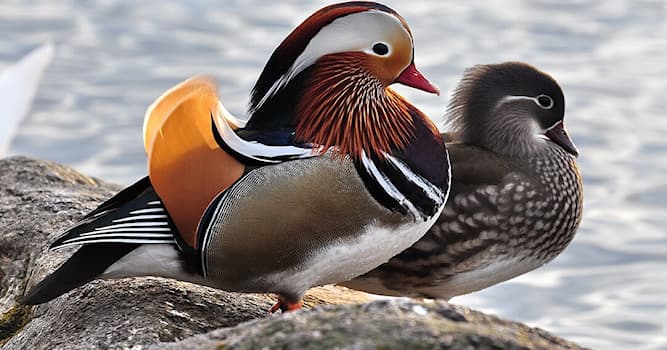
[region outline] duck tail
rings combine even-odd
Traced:
[[[137,248],[141,244],[107,243],[85,245],[81,248],[61,266],[31,289],[23,298],[23,304],[30,305],[35,305],[47,302],[71,290],[90,282],[96,278],[117,261],[130,252]]]

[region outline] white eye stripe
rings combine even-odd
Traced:
[[[537,104],[538,104],[537,99],[533,97],[525,96],[520,96],[510,95],[504,97],[500,99],[496,105],[495,104],[494,110],[500,107],[504,104],[508,102],[515,101],[528,100],[532,101]]]
[[[384,11],[374,10],[369,10],[363,12],[355,13],[338,18],[322,28],[310,41],[304,50],[296,59],[286,73],[277,79],[256,105],[247,113],[250,116],[301,72],[314,63],[318,58],[331,53],[350,51],[359,51],[374,55],[381,56],[373,52],[373,45],[379,42],[386,43],[392,35],[402,35],[412,43],[413,38],[397,17]],[[390,51],[391,47],[387,45]]]
[[[515,95],[506,96],[500,99],[494,108],[495,109],[499,108],[502,105],[506,103],[511,101],[528,100],[532,101],[538,106],[543,109],[549,109],[553,108],[554,104],[554,100],[549,95],[542,94],[535,97]],[[544,105],[540,103],[540,99],[548,99],[549,105]]]

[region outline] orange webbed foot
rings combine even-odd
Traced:
[[[302,308],[302,304],[301,301],[295,302],[290,302],[279,296],[278,298],[278,302],[272,306],[268,313],[272,314],[280,310],[284,313],[285,312],[289,312],[298,310]]]

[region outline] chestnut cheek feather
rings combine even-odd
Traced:
[[[321,145],[326,149],[333,146],[337,147],[341,155],[348,155],[360,159],[362,152],[382,158],[384,153],[390,153],[394,150],[404,149],[414,134],[413,116],[409,111],[416,109],[399,95],[389,89],[369,71],[369,56],[363,53],[354,52],[328,55],[321,58],[316,64],[304,91],[296,110],[296,134],[300,140]]]
[[[396,73],[392,71],[392,67],[387,66],[387,62],[388,58],[369,56],[366,60],[366,67],[371,75],[376,77],[382,84],[385,87],[389,86],[395,78]]]

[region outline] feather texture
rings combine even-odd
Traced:
[[[174,228],[160,200],[153,190],[147,176],[102,204],[74,226],[70,228],[53,243],[50,248],[55,249],[73,245],[97,243],[174,243]]]
[[[367,55],[360,53],[344,53],[325,56],[319,60],[312,73],[303,97],[297,107],[297,139],[311,142],[322,146],[324,150],[336,145],[342,155],[350,155],[357,159],[361,158],[362,154],[383,158],[385,153],[403,149],[414,135],[413,118],[409,104],[404,98],[385,86],[367,70]]]

